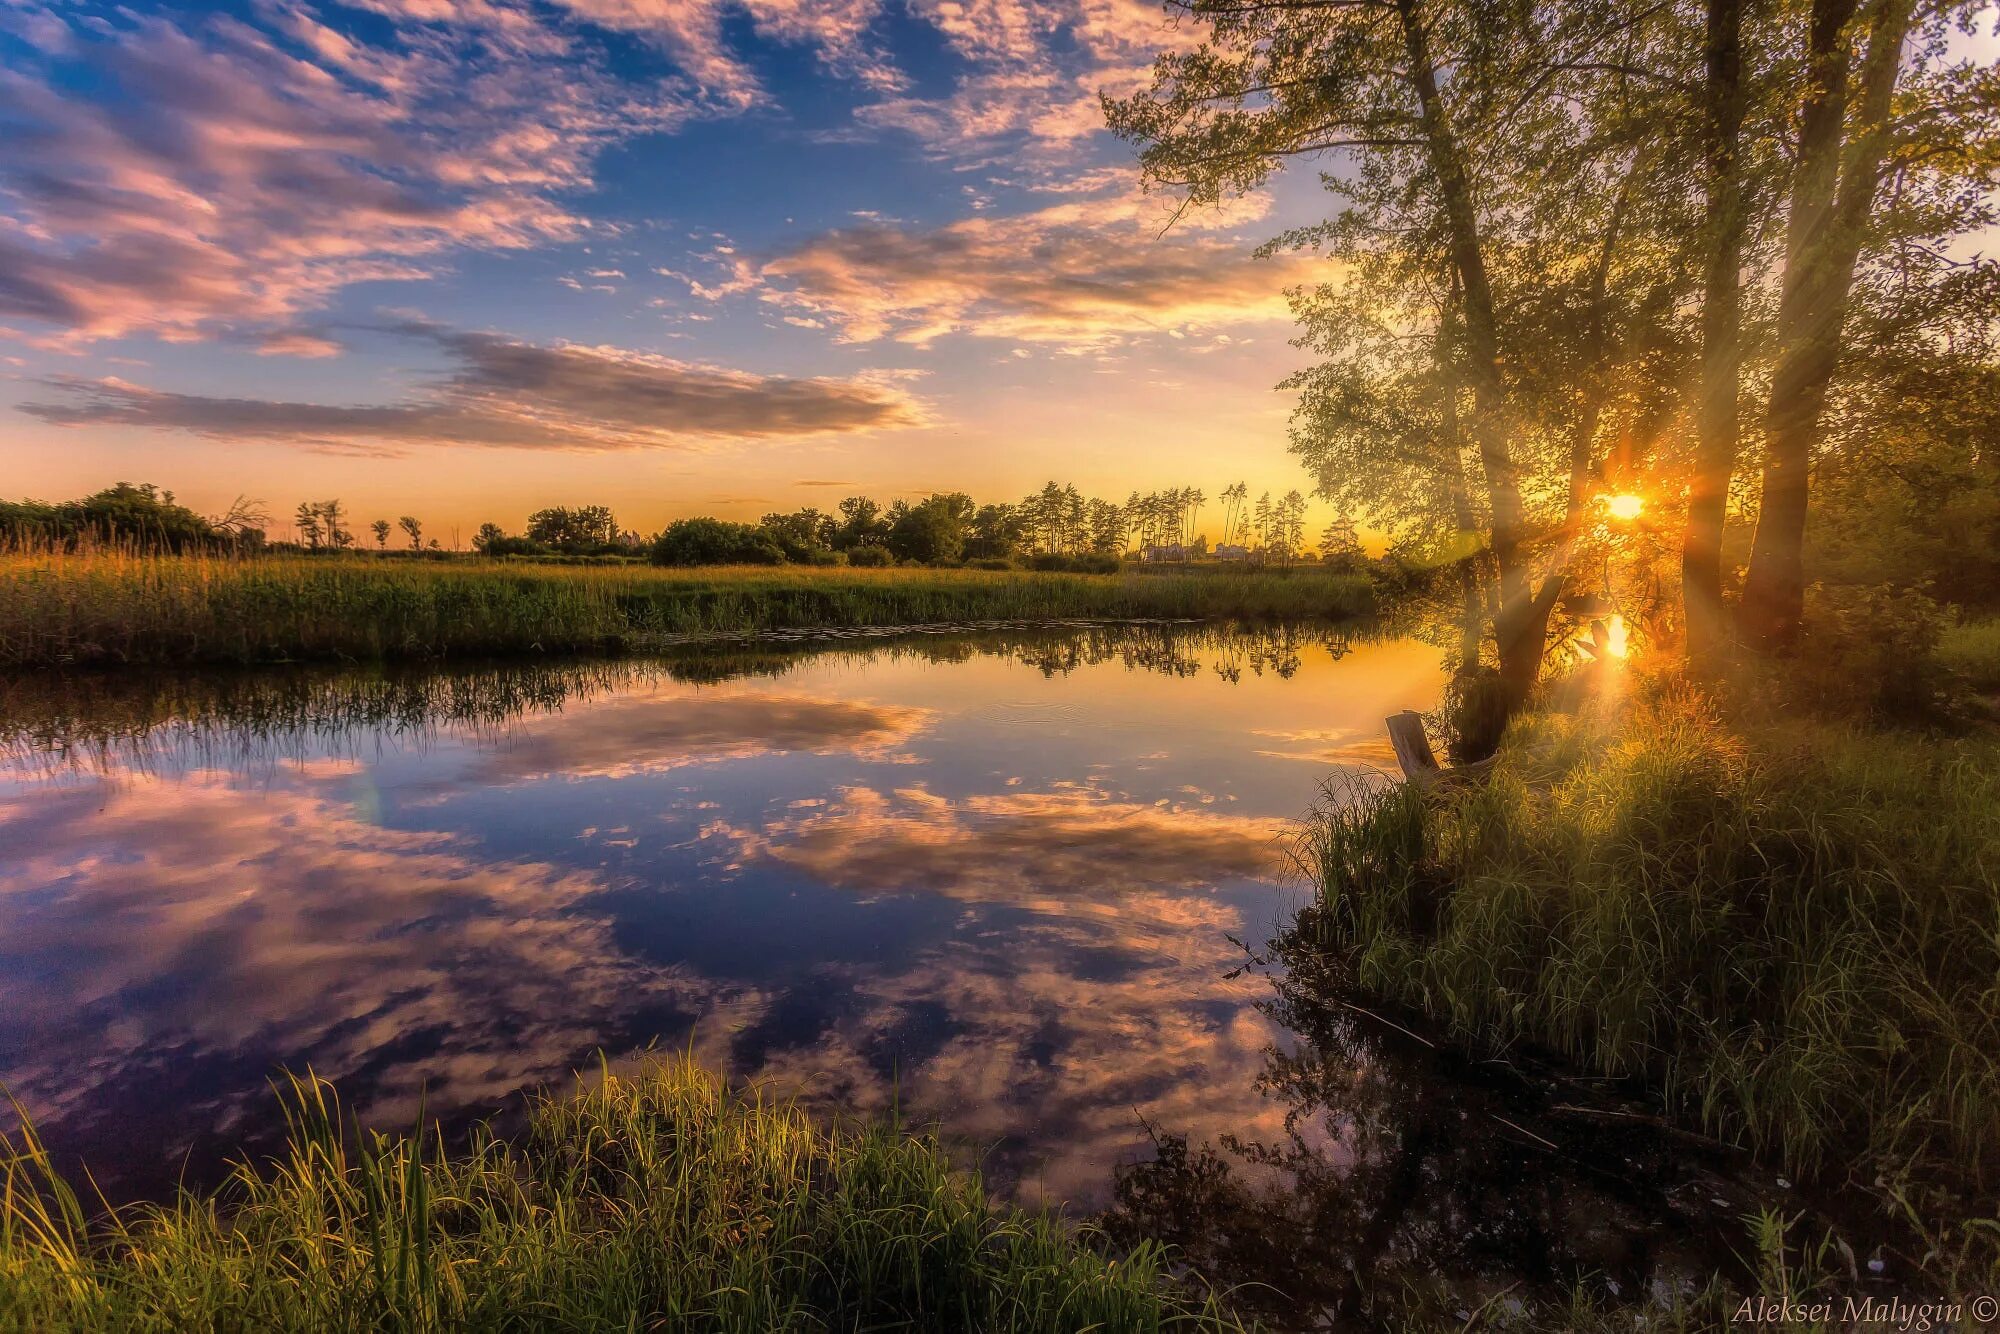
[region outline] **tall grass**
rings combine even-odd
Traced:
[[[1322,804],[1301,845],[1321,896],[1300,925],[1343,953],[1360,988],[1411,1006],[1476,1044],[1535,1043],[1608,1074],[1647,1080],[1693,1125],[1767,1153],[1799,1172],[1845,1173],[1927,1226],[1984,1215],[1990,1221],[1953,1230],[2000,1277],[2000,1224],[1990,1220],[2000,1172],[2000,749],[1990,739],[1942,740],[1798,722],[1726,723],[1709,697],[1669,680],[1615,706],[1517,719],[1487,782],[1348,794]]]
[[[296,1079],[285,1093],[290,1147],[266,1167],[243,1166],[221,1193],[89,1218],[82,1200],[57,1176],[30,1129],[6,1164],[0,1218],[0,1327],[24,1331],[181,1330],[849,1330],[901,1328],[1040,1331],[1237,1328],[1217,1307],[1192,1305],[1171,1283],[1161,1249],[1146,1244],[1115,1260],[1051,1217],[991,1207],[975,1179],[952,1171],[936,1142],[883,1129],[821,1129],[792,1106],[730,1092],[694,1065],[672,1060],[628,1078],[612,1075],[537,1106],[521,1144],[485,1135],[455,1154],[433,1139],[363,1135],[346,1125],[326,1085]]]
[[[1937,657],[1945,667],[1965,680],[1973,689],[1983,692],[2000,692],[2000,617],[1969,621],[1944,629],[1937,647]]]
[[[166,555],[100,550],[0,552],[0,667],[43,667],[73,664],[231,664],[334,659],[374,660],[613,650],[670,637],[759,631],[1058,618],[1194,618],[1295,619],[1362,615],[1375,605],[1367,577],[1314,571],[1213,572],[1143,576],[934,569],[767,567],[673,570],[636,566],[565,566],[474,560],[443,562],[384,561],[361,557]]]

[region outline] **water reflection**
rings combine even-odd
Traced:
[[[1006,1189],[1093,1206],[1107,1198],[1111,1166],[1147,1149],[1139,1114],[1224,1130],[1252,1111],[1248,1083],[1269,1027],[1244,979],[1228,977],[1229,936],[1259,939],[1284,915],[1279,835],[1310,794],[1313,769],[1270,763],[1272,721],[1339,736],[1435,693],[1436,653],[1399,639],[1357,643],[1331,629],[1255,633],[1160,625],[937,635],[862,643],[749,643],[637,662],[523,665],[452,671],[13,679],[0,697],[0,1074],[64,1153],[81,1155],[115,1194],[160,1190],[179,1173],[213,1174],[219,1150],[265,1131],[272,1071],[311,1064],[376,1121],[490,1112],[521,1087],[561,1077],[592,1054],[687,1042],[738,1072],[779,1078],[833,1104],[943,1120]]]
[[[1748,1186],[1742,1156],[1692,1137],[1668,1138],[1630,1105],[1612,1101],[1607,1090],[1438,1050],[1386,1017],[1354,1007],[1333,968],[1289,932],[1274,941],[1266,963],[1269,989],[1256,1006],[1287,1035],[1267,1048],[1253,1084],[1281,1119],[1276,1131],[1235,1131],[1211,1138],[1164,1121],[1155,1125],[1156,1154],[1120,1172],[1108,1225],[1116,1236],[1161,1238],[1180,1248],[1187,1264],[1236,1290],[1235,1303],[1286,1328],[1363,1327],[1428,1315],[1442,1325],[1466,1322],[1466,1313],[1506,1299],[1564,1306],[1579,1283],[1599,1299],[1654,1301],[1698,1291],[1713,1273],[1742,1274],[1742,1261],[1729,1244],[1743,1237],[1742,1216],[1776,1197]]]
[[[378,1124],[486,1114],[591,1058],[683,1043],[738,1074],[776,1080],[830,1106],[939,1120],[1000,1188],[1164,1232],[1212,1274],[1271,1281],[1289,1315],[1353,1307],[1350,1272],[1426,1255],[1458,1277],[1558,1275],[1586,1261],[1637,1282],[1674,1271],[1679,1186],[1635,1169],[1549,1165],[1540,1130],[1509,1138],[1492,1123],[1544,1124],[1464,1071],[1398,1057],[1336,1006],[1242,966],[1242,944],[1262,950],[1301,897],[1286,881],[1284,833],[1323,779],[1385,768],[1381,718],[1434,703],[1442,677],[1438,647],[1320,627],[1244,632],[1155,624],[947,634],[848,643],[748,642],[641,661],[394,672],[14,679],[0,689],[0,1071],[61,1154],[84,1158],[115,1197],[215,1175],[222,1148],[268,1143],[271,1072],[311,1065]]]

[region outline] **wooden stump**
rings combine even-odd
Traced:
[[[1426,735],[1421,714],[1407,710],[1385,719],[1390,741],[1399,764],[1409,780],[1422,783],[1432,782],[1443,773]]]

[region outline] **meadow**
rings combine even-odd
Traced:
[[[0,553],[0,667],[227,664],[325,660],[375,661],[622,650],[676,637],[756,632],[1066,618],[1299,620],[1364,615],[1376,606],[1369,577],[1314,569],[1080,573],[917,567],[872,568],[760,566],[666,569],[635,565],[565,565],[507,560],[383,561],[364,557],[180,555],[99,549]]]
[[[1585,1071],[1647,1087],[1682,1126],[1755,1151],[1779,1171],[1856,1191],[1910,1233],[1929,1273],[1967,1293],[2000,1279],[2000,1223],[1992,1204],[2000,1173],[2000,742],[1986,729],[1908,731],[1773,711],[1756,692],[1664,668],[1650,675],[1617,666],[1580,674],[1511,724],[1494,764],[1481,779],[1330,793],[1302,835],[1298,853],[1320,892],[1295,929],[1337,957],[1353,984],[1478,1050],[1548,1052]],[[1990,624],[1958,634],[1952,656],[1990,671]]]
[[[666,1060],[630,1074],[601,1073],[568,1096],[540,1098],[518,1142],[482,1133],[456,1152],[429,1138],[359,1133],[322,1082],[295,1078],[282,1093],[290,1131],[288,1149],[266,1165],[244,1164],[218,1194],[95,1214],[55,1172],[30,1131],[4,1165],[5,1195],[0,1207],[0,1328],[37,1332],[128,1330],[847,1330],[918,1327],[1013,1331],[1232,1329],[1238,1325],[1171,1279],[1161,1250],[1145,1245],[1112,1259],[1091,1232],[989,1202],[976,1178],[953,1170],[937,1140],[884,1127],[818,1127],[790,1104],[726,1087],[685,1060]]]

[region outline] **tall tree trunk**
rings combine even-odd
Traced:
[[[1682,556],[1682,597],[1690,658],[1711,657],[1726,635],[1722,601],[1721,551],[1729,487],[1739,451],[1740,269],[1745,222],[1744,187],[1739,159],[1741,128],[1745,110],[1741,49],[1742,0],[1708,0],[1704,120],[1708,210],[1700,381],[1696,413],[1697,459],[1690,487]]]
[[[1852,281],[1889,142],[1888,115],[1915,0],[1876,0],[1871,13],[1856,128],[1843,147],[1850,64],[1845,30],[1856,0],[1815,0],[1808,61],[1812,81],[1802,125],[1788,230],[1786,271],[1779,315],[1780,350],[1766,413],[1767,453],[1759,521],[1743,596],[1742,623],[1746,637],[1765,647],[1784,648],[1795,638],[1803,611],[1804,549],[1811,454],[1835,369]]]
[[[1460,283],[1465,335],[1465,364],[1474,397],[1473,440],[1480,456],[1488,494],[1492,550],[1499,577],[1501,602],[1494,629],[1500,666],[1516,705],[1524,700],[1538,676],[1546,637],[1547,609],[1536,614],[1537,599],[1530,596],[1528,560],[1522,549],[1526,511],[1509,445],[1505,387],[1500,371],[1498,326],[1469,177],[1440,92],[1419,0],[1397,0],[1396,8],[1409,62],[1407,75],[1418,98],[1427,158],[1438,183],[1452,266]]]

